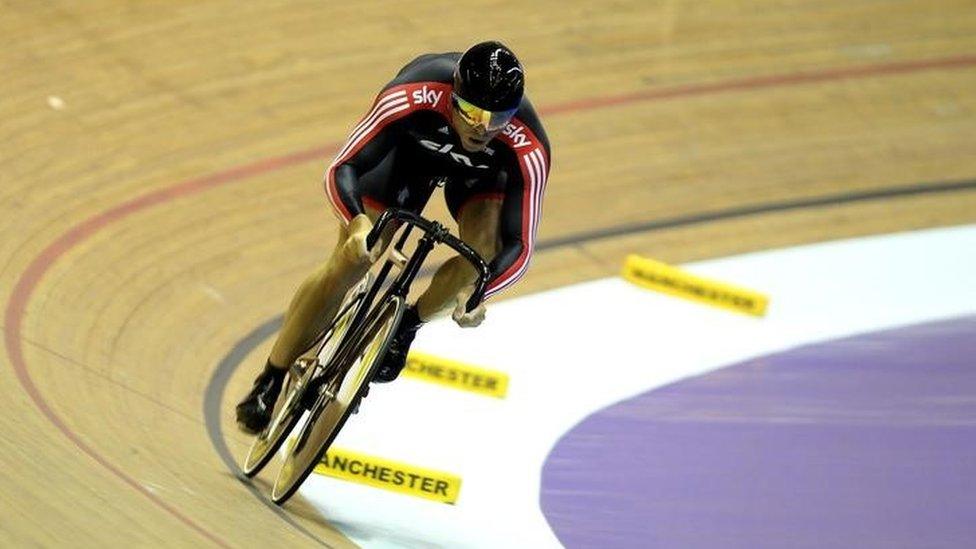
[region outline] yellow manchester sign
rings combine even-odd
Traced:
[[[410,351],[403,373],[405,376],[461,390],[503,399],[507,392],[509,378],[507,374],[485,369],[428,354]]]
[[[755,291],[691,274],[683,270],[655,260],[630,254],[626,259],[622,274],[626,280],[641,286],[668,294],[755,316],[765,316],[769,300],[767,296]]]
[[[461,483],[461,477],[447,473],[337,448],[331,448],[315,469],[315,473],[412,496],[451,504],[455,503],[459,494]]]

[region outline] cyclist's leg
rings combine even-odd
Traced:
[[[366,273],[372,265],[355,261],[342,252],[348,236],[347,224],[343,222],[340,226],[337,244],[328,260],[321,265],[300,285],[289,306],[284,318],[284,322],[270,354],[271,365],[286,368],[312,344],[312,340],[326,328],[335,316],[345,295]],[[374,203],[366,203],[366,213],[374,222],[380,213]],[[390,241],[391,231],[386,231],[379,244],[384,250]]]
[[[481,194],[469,198],[459,209],[457,217],[460,238],[473,248],[489,263],[500,250],[500,235],[499,231],[502,199],[499,194]],[[417,311],[421,320],[426,321],[454,307],[457,294],[462,290],[473,285],[477,278],[477,273],[467,260],[460,257],[454,257],[443,264],[436,272],[430,285],[424,294],[417,301]]]

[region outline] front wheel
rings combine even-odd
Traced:
[[[367,319],[367,327],[358,340],[351,343],[341,360],[339,374],[333,383],[323,385],[305,424],[289,441],[287,455],[272,489],[272,500],[280,505],[293,495],[319,462],[350,415],[356,408],[364,387],[372,377],[386,353],[403,313],[404,303],[401,297],[392,297],[380,304]]]

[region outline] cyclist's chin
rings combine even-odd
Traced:
[[[480,152],[484,150],[490,140],[490,137],[477,137],[461,136],[460,141],[463,148],[469,152]]]

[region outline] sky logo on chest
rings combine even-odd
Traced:
[[[431,139],[419,138],[418,141],[425,149],[444,155],[450,158],[455,162],[470,168],[481,169],[489,169],[488,164],[475,164],[469,155],[464,153],[462,149],[455,150],[456,148],[453,143],[440,143]],[[443,134],[447,137],[450,137],[450,131],[446,125],[438,130],[438,133]],[[491,157],[494,153],[494,150],[487,146],[484,153]]]

